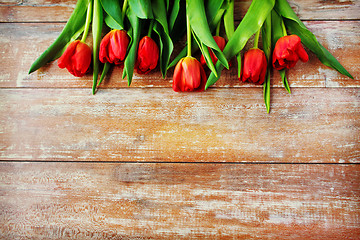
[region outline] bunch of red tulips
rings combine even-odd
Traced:
[[[223,68],[229,68],[231,58],[237,58],[238,76],[241,81],[264,85],[264,98],[267,111],[270,111],[270,67],[279,71],[286,89],[290,92],[285,70],[294,67],[299,60],[306,62],[309,58],[302,44],[317,55],[321,62],[347,76],[352,77],[330,53],[318,42],[316,38],[305,26],[293,11],[286,0],[253,0],[251,5],[243,19],[235,30],[234,21],[234,0],[176,0],[172,1],[158,0],[78,0],[72,15],[58,38],[31,66],[30,73],[58,57],[58,67],[67,69],[73,76],[82,77],[92,69],[94,82],[92,90],[94,94],[112,65],[118,65],[123,66],[123,78],[127,77],[130,86],[134,70],[141,74],[147,74],[158,66],[164,78],[169,68],[175,67],[173,78],[173,90],[178,92],[195,91],[201,91],[205,90],[219,79]],[[186,32],[188,46],[176,56],[172,56],[174,46]],[[248,41],[254,35],[254,47],[242,54],[242,50]],[[90,26],[92,26],[93,42],[92,50],[86,43]],[[198,49],[203,53],[199,61],[191,55]],[[223,23],[225,35],[220,37],[220,28]],[[262,38],[262,49],[259,48],[260,34]],[[206,75],[205,67],[211,71],[210,76]],[[109,29],[103,38],[105,27]],[[101,67],[102,72],[98,81]]]

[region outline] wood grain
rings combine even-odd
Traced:
[[[286,94],[276,72],[272,76],[272,114],[267,114],[264,107],[261,86],[238,83],[235,69],[224,71],[218,83],[204,93],[176,93],[172,91],[172,69],[163,80],[158,71],[147,76],[135,74],[132,86],[126,87],[126,80],[121,80],[122,68],[113,69],[96,95],[91,95],[91,75],[78,79],[58,68],[56,62],[47,65],[31,75],[26,73],[34,60],[56,39],[75,6],[76,0],[0,0],[0,239],[302,239],[360,239],[360,66],[360,27],[359,22],[360,0],[289,1],[294,10],[319,40],[349,71],[356,79],[351,80],[324,66],[311,53],[309,63],[300,63],[287,73],[293,94]],[[243,17],[251,0],[237,0],[235,11],[237,21]],[[175,49],[180,49],[184,44],[179,42]]]
[[[34,0],[18,1],[0,0],[0,22],[66,22],[70,16],[76,3],[76,0],[59,1],[57,0]],[[359,20],[360,4],[359,0],[340,1],[336,0],[324,0],[320,1],[304,0],[300,1],[290,0],[288,1],[296,13],[301,19],[316,20]],[[235,17],[238,21],[244,16],[252,0],[237,0],[235,4]]]
[[[2,51],[0,51],[0,58],[7,63],[2,65],[0,69],[0,87],[30,87],[63,88],[68,87],[91,88],[92,84],[92,75],[90,74],[81,78],[77,78],[68,73],[66,69],[59,69],[57,66],[57,61],[49,64],[30,75],[27,73],[31,65],[36,59],[57,37],[62,29],[63,24],[0,24],[0,43],[2,47]],[[310,30],[317,36],[319,40],[348,70],[355,78],[354,80],[340,74],[334,70],[324,65],[318,60],[314,54],[310,53],[310,61],[306,63],[299,62],[296,67],[288,71],[288,77],[291,87],[359,87],[360,65],[359,58],[348,56],[356,56],[360,55],[360,26],[357,21],[336,22],[312,21],[306,23]],[[167,77],[163,79],[158,68],[154,72],[148,75],[138,75],[136,72],[131,87],[171,87],[172,77],[172,69],[168,72]],[[254,85],[241,83],[237,77],[237,67],[235,66],[230,70],[224,70],[220,79],[214,87],[254,87]],[[105,80],[102,88],[127,87],[127,80],[121,79],[122,71],[122,67],[114,67]],[[284,87],[277,71],[274,71],[272,82],[273,87]],[[33,47],[29,47],[29,42],[34,43]],[[176,46],[179,50],[182,46],[182,44]]]
[[[288,0],[289,4],[300,19],[307,20],[359,20],[360,2],[359,0],[348,0],[344,1],[338,0],[305,0],[301,1],[295,0]],[[235,4],[235,9],[234,11],[237,19],[241,19],[245,14],[247,10],[251,3],[251,1],[243,0],[237,0]]]
[[[282,164],[278,165],[208,164],[149,164],[59,163],[0,163],[0,238],[5,239],[194,239],[358,239],[360,232],[360,165],[296,165]]]
[[[295,88],[291,96],[284,89],[273,89],[272,113],[267,115],[263,102],[262,89],[257,88],[235,89],[215,89],[201,93],[174,93],[172,89],[160,88],[145,89],[139,88],[102,90],[94,97],[88,89],[2,89],[0,97],[0,119],[2,128],[0,134],[0,158],[7,160],[103,161],[218,162],[321,162],[340,163],[359,162],[360,158],[360,93],[359,88]]]

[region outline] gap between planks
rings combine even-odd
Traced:
[[[75,163],[84,164],[82,163],[89,164],[146,164],[163,164],[161,165],[172,164],[176,165],[179,164],[188,164],[195,165],[199,164],[218,165],[340,165],[344,166],[353,165],[359,165],[360,163],[354,162],[350,163],[316,162],[184,162],[178,161],[174,162],[168,161],[95,161],[97,162],[91,161],[80,161],[46,160],[6,160],[0,159],[0,163],[30,163],[28,164],[37,163],[59,163],[77,164]]]

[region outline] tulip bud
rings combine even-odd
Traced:
[[[267,62],[266,57],[263,51],[257,48],[254,48],[249,50],[244,54],[241,79],[244,82],[248,81],[253,83],[262,84],[264,83],[267,67]]]
[[[177,92],[182,91],[180,92],[191,91],[202,91],[204,90],[207,79],[205,72],[201,64],[197,59],[190,56],[188,56],[181,59],[177,64],[174,71],[173,80],[173,90]]]
[[[89,68],[91,61],[92,52],[89,46],[83,42],[79,41],[81,40],[77,40],[73,42],[71,42],[62,55],[58,60],[58,66],[61,68],[65,68],[73,75],[77,77],[81,77],[85,75]]]
[[[219,36],[213,36],[214,39],[221,51],[223,51],[225,47],[226,43],[226,41],[223,37]],[[214,65],[216,64],[218,60],[213,51],[209,48],[208,47],[211,58],[211,59]],[[203,55],[201,55],[200,61],[203,66],[207,65],[206,64],[206,61]]]
[[[119,65],[123,63],[125,59],[128,46],[130,39],[125,30],[118,30],[114,29],[105,35],[100,44],[99,57],[99,58],[102,63],[106,63],[107,62],[112,63],[116,65]]]
[[[299,59],[304,62],[308,62],[308,55],[303,47],[301,43],[301,38],[296,35],[288,35],[290,36],[285,36],[280,38],[277,42],[274,49],[273,54],[273,67],[278,70],[281,70],[285,68],[291,68],[295,66]]]
[[[137,56],[137,72],[140,73],[146,74],[148,73],[156,67],[158,62],[159,56],[159,49],[157,45],[154,40],[147,36],[145,36],[140,40],[139,45]]]

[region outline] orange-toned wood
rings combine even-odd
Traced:
[[[8,160],[109,161],[212,162],[282,162],[297,163],[322,162],[339,163],[360,162],[360,107],[360,92],[358,88],[294,88],[291,96],[283,89],[272,89],[272,114],[266,114],[261,88],[226,89],[214,89],[200,93],[176,93],[167,88],[100,90],[94,97],[89,89],[2,89],[0,97],[0,116],[2,128],[0,135],[1,150],[0,158]]]
[[[238,83],[235,69],[224,71],[219,82],[205,93],[174,93],[171,88],[171,70],[164,81],[158,72],[145,76],[135,74],[132,86],[126,87],[126,80],[121,80],[121,68],[114,69],[95,96],[91,95],[91,75],[78,79],[57,67],[55,62],[28,76],[27,72],[31,64],[56,38],[70,15],[77,0],[6,0],[0,2],[0,233],[0,239],[283,239],[359,239],[360,233],[360,109],[359,68],[360,40],[359,15],[360,1],[290,1],[293,9],[320,41],[354,75],[355,81],[347,78],[324,66],[311,53],[309,63],[300,63],[287,73],[293,94],[286,94],[277,74],[272,75],[271,114],[266,114],[260,86]],[[240,1],[236,2],[236,19],[241,20],[251,0]]]
[[[232,164],[228,165],[216,164],[162,164],[50,163],[0,163],[0,208],[0,238],[5,239],[39,238],[54,239],[288,239],[358,239],[360,232],[360,182],[360,165],[252,165]]]
[[[63,24],[0,24],[0,43],[2,47],[0,54],[0,58],[8,64],[3,64],[0,70],[0,87],[47,87],[51,88],[55,87],[82,87],[91,88],[92,84],[92,76],[90,73],[86,76],[81,78],[77,78],[68,73],[66,69],[59,69],[56,61],[49,64],[30,75],[27,73],[31,65],[47,48],[57,37],[62,29]],[[306,23],[310,30],[317,36],[319,40],[348,70],[355,78],[354,80],[340,74],[336,71],[324,65],[318,60],[314,54],[310,53],[310,60],[306,63],[299,62],[296,67],[288,71],[288,77],[291,87],[359,87],[360,65],[359,58],[354,57],[360,55],[360,26],[357,21],[335,22],[331,21],[327,22],[323,21],[316,22],[312,21]],[[154,72],[148,75],[138,75],[136,72],[131,87],[171,87],[172,75],[172,69],[168,72],[167,77],[163,79],[158,68]],[[237,77],[237,68],[235,64],[231,70],[223,70],[220,81],[214,86],[219,87],[252,87],[255,85],[240,83]],[[110,72],[101,87],[109,88],[120,87],[127,87],[127,80],[122,79],[122,67],[114,67]],[[274,87],[284,87],[277,71],[274,71],[272,83]],[[183,45],[181,43],[175,47],[180,49]],[[29,42],[34,44],[29,47]]]
[[[358,0],[342,1],[334,0],[325,0],[319,1],[303,0],[301,1],[297,0],[287,0],[299,18],[303,19],[312,20],[350,20],[359,19],[360,3]],[[247,10],[251,3],[251,0],[235,0],[235,7],[234,11],[237,19],[241,19],[245,14]]]
[[[38,0],[16,1],[0,0],[0,22],[52,22],[59,21],[66,22],[70,16],[76,3],[76,0],[59,1],[55,0]],[[359,19],[360,3],[358,0],[346,1],[319,1],[315,2],[311,0],[289,0],[290,4],[296,13],[301,19],[320,20],[350,20]],[[251,0],[235,0],[235,18],[239,20],[243,17],[251,3]]]

